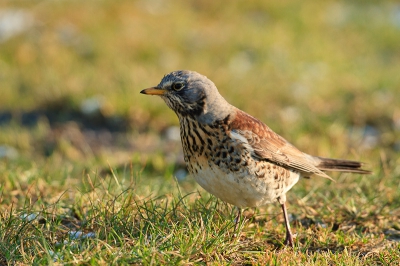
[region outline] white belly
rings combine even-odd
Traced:
[[[255,207],[271,203],[276,201],[278,197],[286,193],[299,179],[299,173],[295,172],[290,172],[290,182],[285,186],[278,188],[278,184],[276,183],[273,175],[262,178],[257,177],[248,173],[249,171],[225,172],[213,164],[209,166],[206,160],[202,160],[201,167],[192,173],[195,179],[204,189],[222,200],[239,207]]]

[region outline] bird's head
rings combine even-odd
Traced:
[[[159,95],[166,103],[178,116],[185,117],[190,117],[197,120],[201,123],[209,124],[219,119],[223,119],[227,116],[233,107],[221,96],[213,82],[206,77],[194,71],[181,70],[172,72],[164,76],[160,83],[156,86],[141,91],[142,94],[153,95]]]

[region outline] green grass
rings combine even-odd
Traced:
[[[400,96],[400,45],[399,5],[391,1],[286,1],[282,2],[258,1],[229,3],[214,1],[2,1],[0,10],[20,9],[30,14],[32,22],[26,30],[0,43],[0,265],[111,265],[137,264],[150,265],[180,264],[221,265],[397,265],[400,260],[400,155]],[[233,231],[234,208],[212,197],[198,186],[191,177],[179,179],[174,176],[184,169],[179,141],[168,138],[167,131],[179,121],[159,98],[139,95],[141,89],[157,84],[164,74],[177,69],[196,70],[212,79],[228,101],[260,119],[305,152],[326,157],[363,160],[374,173],[369,176],[331,174],[336,182],[318,179],[302,180],[287,194],[295,239],[295,249],[285,248],[282,243],[285,233],[281,211],[276,204],[246,210],[237,235]],[[89,102],[98,102],[98,109],[88,115],[81,108]]]
[[[170,179],[161,184],[159,180],[134,174],[132,167],[104,178],[94,173],[75,174],[79,179],[70,176],[74,171],[55,164],[39,169],[33,165],[13,164],[9,165],[2,164],[1,169],[6,186],[2,187],[2,210],[0,231],[2,256],[10,263],[20,262],[37,264],[60,263],[106,264],[110,263],[125,264],[135,263],[152,264],[206,263],[227,264],[231,263],[248,264],[297,264],[324,265],[349,263],[356,265],[382,263],[388,265],[399,259],[398,243],[385,236],[385,230],[398,227],[398,188],[395,193],[397,202],[389,202],[387,195],[391,195],[390,182],[382,182],[381,192],[362,192],[358,192],[351,186],[341,188],[325,182],[316,181],[319,188],[310,195],[305,189],[304,183],[300,183],[289,196],[291,213],[295,215],[293,225],[296,235],[296,246],[293,250],[283,247],[284,228],[279,208],[273,205],[255,210],[249,209],[244,213],[245,219],[241,224],[238,237],[234,237],[233,226],[234,209],[204,192],[197,191],[189,193],[180,190],[181,187],[193,186],[189,180],[180,185]],[[73,238],[70,233],[78,231],[95,235],[91,238]],[[355,178],[358,183],[371,185],[371,181]],[[25,217],[34,214],[31,220]],[[14,182],[17,175],[20,182]],[[328,188],[331,193],[323,192]]]

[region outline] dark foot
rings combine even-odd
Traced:
[[[240,222],[241,216],[241,209],[237,207],[238,212],[237,213],[236,218],[235,216],[234,222],[233,237],[232,237],[233,239],[237,237],[237,234],[236,233]]]
[[[240,222],[241,216],[241,209],[237,207],[236,207],[238,211],[236,216],[234,220],[234,231],[235,233],[237,229]]]
[[[285,238],[284,244],[287,246],[289,246],[293,248],[294,246],[293,235],[291,233],[287,233],[286,236],[286,240]]]

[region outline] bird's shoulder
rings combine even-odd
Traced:
[[[237,109],[235,113],[231,116],[228,122],[228,128],[231,132],[242,135],[244,137],[254,145],[265,143],[267,143],[277,149],[284,148],[294,153],[298,153],[299,155],[303,155],[303,153],[281,136],[275,132],[263,122],[247,113],[239,109]]]

